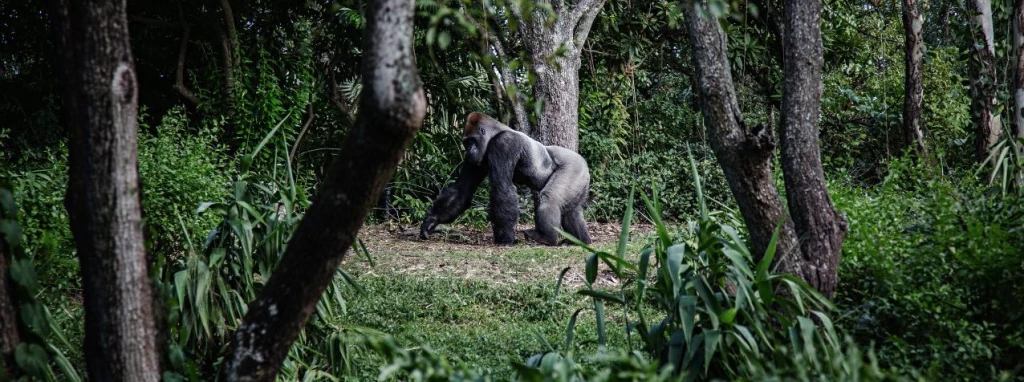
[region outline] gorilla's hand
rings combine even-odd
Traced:
[[[426,240],[429,238],[429,234],[432,233],[438,224],[436,216],[428,215],[425,219],[421,226],[420,235],[421,240]]]

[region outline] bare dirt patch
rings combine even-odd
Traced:
[[[584,249],[571,245],[552,247],[527,242],[521,232],[533,226],[519,225],[517,229],[518,244],[510,247],[493,246],[491,227],[454,226],[440,229],[428,240],[418,239],[418,227],[404,227],[384,224],[367,226],[360,231],[360,238],[370,254],[373,264],[363,254],[353,254],[345,261],[345,268],[352,273],[364,275],[387,275],[391,274],[483,280],[499,284],[556,280],[562,269],[570,267],[563,280],[563,284],[572,287],[584,284],[584,266],[587,253]],[[622,226],[618,224],[589,223],[588,227],[593,241],[592,247],[613,252]],[[654,229],[651,225],[636,224],[631,227],[631,242],[635,245],[645,240]],[[619,282],[603,264],[599,267],[598,285],[615,285]]]

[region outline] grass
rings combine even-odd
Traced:
[[[524,362],[529,356],[551,350],[563,341],[568,320],[577,309],[592,308],[592,299],[575,293],[583,283],[583,268],[587,253],[575,246],[547,247],[520,245],[510,248],[499,248],[488,245],[445,242],[441,239],[428,242],[394,239],[400,237],[378,226],[364,230],[363,237],[374,263],[362,256],[349,258],[343,267],[356,277],[363,292],[348,287],[344,293],[348,312],[332,319],[335,325],[348,328],[367,328],[393,335],[402,343],[428,346],[453,361],[461,361],[480,369],[490,369],[499,380],[512,377],[511,363]],[[578,319],[575,332],[581,350],[596,350],[597,330],[592,310],[585,310]],[[357,357],[350,374],[362,378],[376,377],[381,360],[376,357]],[[620,307],[608,306],[605,319],[623,328],[625,321]],[[628,348],[625,332],[609,331],[609,347]],[[597,236],[598,248],[614,250],[613,236]],[[619,283],[607,271],[601,278],[601,285],[610,287]],[[644,241],[638,234],[629,251],[635,256]],[[561,290],[556,292],[558,277],[564,267],[570,267],[564,278]],[[479,233],[468,233],[458,237],[474,237]]]

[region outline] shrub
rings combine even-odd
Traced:
[[[9,172],[9,176],[14,182],[14,198],[20,202],[20,223],[25,235],[25,250],[40,271],[40,278],[59,291],[77,290],[79,281],[78,262],[74,253],[75,248],[67,214],[64,205],[68,177],[67,147],[62,145],[57,149],[49,151],[41,155],[41,159],[35,166],[25,163],[14,167],[22,170]]]
[[[838,208],[847,212],[851,229],[845,244],[837,302],[843,312],[842,322],[861,343],[876,342],[882,363],[892,368],[925,370],[944,379],[973,380],[993,380],[1024,362],[1024,328],[1020,327],[1024,314],[1024,239],[1021,235],[1024,219],[1023,199],[1012,195],[1005,197],[977,186],[971,180],[958,183],[929,176],[926,169],[913,167],[902,161],[894,161],[886,182],[871,191],[847,186],[832,187]]]
[[[150,234],[151,250],[169,254],[180,254],[187,248],[186,236],[201,237],[217,223],[213,216],[196,214],[196,209],[203,202],[222,199],[225,194],[224,190],[230,183],[230,175],[223,151],[215,142],[215,134],[210,131],[191,132],[188,127],[188,119],[183,108],[179,106],[169,110],[151,134],[147,125],[140,126],[138,163],[146,225]]]

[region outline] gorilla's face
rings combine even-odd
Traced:
[[[472,164],[480,165],[484,158],[485,148],[480,146],[481,140],[475,136],[470,136],[463,139],[463,144],[467,154],[467,158]]]

